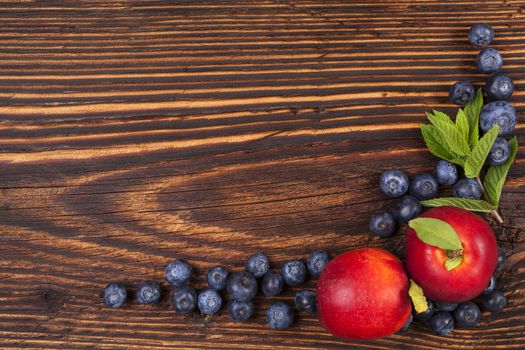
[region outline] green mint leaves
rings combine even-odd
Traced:
[[[488,198],[494,205],[496,207],[498,206],[503,186],[507,176],[509,170],[514,160],[517,153],[518,147],[517,138],[513,137],[509,142],[510,148],[510,155],[508,160],[504,164],[497,166],[491,166],[488,170],[483,182],[484,187]]]
[[[416,283],[412,280],[410,280],[409,295],[416,311],[416,313],[422,313],[427,311],[428,309],[428,304],[425,296],[421,287]]]

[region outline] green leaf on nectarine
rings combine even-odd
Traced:
[[[435,218],[417,218],[412,220],[408,223],[409,227],[415,230],[418,238],[426,244],[446,250],[452,250],[454,251],[463,249],[461,242],[456,232],[452,226],[446,222]]]
[[[449,271],[457,267],[461,264],[462,260],[462,256],[459,256],[455,257],[446,259],[445,266],[447,270],[448,271]]]
[[[421,287],[416,283],[412,280],[410,280],[410,282],[409,295],[416,311],[416,313],[421,313],[426,312],[428,308],[428,304],[425,296]]]

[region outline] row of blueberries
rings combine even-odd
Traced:
[[[194,268],[186,261],[182,259],[177,259],[169,263],[165,270],[165,277],[168,283],[174,287],[171,299],[174,310],[180,314],[188,314],[198,308],[203,315],[211,315],[217,313],[221,308],[223,303],[220,291],[227,290],[229,297],[228,312],[234,321],[246,321],[254,315],[255,307],[252,301],[259,289],[257,279],[261,279],[261,293],[268,297],[274,297],[281,294],[285,285],[298,286],[304,283],[308,272],[314,277],[318,277],[330,259],[330,255],[325,251],[319,250],[311,253],[306,264],[300,260],[291,260],[284,263],[280,272],[270,271],[270,260],[263,252],[250,256],[246,263],[246,271],[232,273],[224,266],[214,266],[207,270],[206,277],[208,288],[198,293],[189,284]],[[273,302],[268,309],[266,315],[267,322],[272,329],[286,329],[291,325],[294,319],[294,312],[290,305],[284,302]],[[123,306],[128,298],[127,290],[122,282],[112,282],[107,285],[103,292],[103,298],[106,305],[113,308],[119,308]],[[150,280],[139,284],[136,291],[136,301],[142,304],[153,304],[159,301],[161,293],[160,285]],[[311,314],[317,313],[316,293],[309,290],[299,290],[295,296],[295,308]]]

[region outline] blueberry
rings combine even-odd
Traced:
[[[159,285],[151,281],[145,281],[138,285],[136,293],[137,301],[142,304],[152,304],[157,302],[160,298],[161,289]]]
[[[291,260],[293,261],[288,261],[283,264],[281,273],[285,283],[291,286],[296,286],[305,282],[306,276],[306,272],[307,270],[305,265],[302,261],[298,260]]]
[[[255,309],[254,303],[250,301],[244,302],[233,300],[228,304],[228,311],[233,321],[243,322],[246,321],[252,317],[254,313]]]
[[[410,314],[409,319],[407,321],[400,330],[402,332],[403,332],[407,331],[413,320],[413,318],[412,314]]]
[[[480,24],[475,24],[471,27],[468,35],[468,39],[470,43],[474,46],[479,47],[484,47],[489,45],[492,41],[494,37],[494,31],[492,27],[488,24],[484,23],[478,23]]]
[[[499,124],[500,130],[499,135],[502,136],[506,135],[512,132],[515,127],[517,122],[516,111],[510,102],[502,101],[495,101],[487,104],[481,109],[479,124],[483,132],[488,132],[495,124]]]
[[[498,258],[496,270],[498,270],[498,271],[502,269],[504,265],[505,259],[505,254],[504,250],[500,247],[498,247]]]
[[[172,285],[177,286],[182,286],[188,283],[191,277],[192,272],[193,268],[189,263],[184,260],[180,259],[176,259],[168,264],[165,270],[165,277],[168,282]]]
[[[510,147],[508,142],[502,137],[497,137],[489,153],[488,157],[488,161],[490,165],[495,165],[495,166],[503,164],[507,161],[510,155]]]
[[[458,307],[454,310],[454,314],[455,324],[459,327],[466,328],[471,327],[478,323],[480,319],[481,314],[480,310],[478,306],[472,302],[465,302],[458,305]]]
[[[265,254],[261,253],[256,254],[251,256],[247,261],[246,266],[246,270],[250,273],[256,278],[260,278],[264,276],[269,270],[269,258]]]
[[[445,336],[453,330],[454,326],[454,320],[452,316],[449,312],[442,311],[438,311],[438,312],[434,314],[428,323],[429,328],[434,332],[441,336]]]
[[[112,308],[121,308],[126,301],[127,297],[127,292],[125,287],[122,283],[118,282],[112,282],[107,285],[103,292],[103,298],[106,305]]]
[[[438,184],[436,180],[432,175],[425,173],[416,174],[410,184],[410,191],[409,189],[410,194],[417,198],[417,199],[422,200],[430,199],[436,196],[439,188]]]
[[[421,213],[421,205],[418,200],[414,197],[410,195],[406,195],[401,198],[397,199],[394,203],[392,213],[399,225],[405,224],[409,221],[417,216]]]
[[[383,172],[380,178],[380,187],[383,193],[390,197],[399,197],[403,195],[407,192],[409,185],[409,179],[407,175],[403,171],[399,170],[390,170]]]
[[[229,272],[227,268],[223,266],[214,266],[208,270],[206,274],[207,282],[210,288],[217,291],[223,290],[226,286],[227,279],[229,275]]]
[[[500,292],[495,290],[488,294],[483,294],[481,297],[484,308],[489,311],[494,313],[499,312],[503,310],[507,304],[507,301],[506,297]]]
[[[435,312],[435,308],[433,303],[429,300],[427,300],[427,311],[419,313],[416,313],[414,309],[414,318],[419,321],[427,321],[432,317]]]
[[[501,55],[498,50],[491,48],[485,48],[480,51],[477,57],[476,63],[479,72],[484,73],[495,73],[501,70],[503,63],[503,59]]]
[[[454,184],[453,189],[453,196],[463,198],[480,199],[482,195],[481,188],[479,184],[476,179],[470,179],[464,178],[459,180]]]
[[[263,294],[270,297],[279,295],[283,291],[284,283],[281,273],[277,272],[273,272],[269,271],[264,277],[262,281],[261,289]]]
[[[172,297],[172,304],[175,311],[180,314],[187,314],[192,312],[195,310],[197,302],[197,294],[194,288],[190,286],[186,285],[185,286],[177,287],[174,291]]]
[[[436,164],[434,168],[434,175],[438,184],[441,185],[453,185],[458,179],[458,171],[456,165],[448,161],[444,160],[439,160]]]
[[[227,282],[227,289],[230,294],[232,299],[239,301],[249,301],[255,297],[258,288],[257,281],[253,275],[247,272],[236,272],[238,273],[231,274]]]
[[[325,251],[321,250],[317,250],[310,253],[307,263],[308,270],[313,277],[318,277],[321,273],[330,260],[329,254]]]
[[[501,74],[495,74],[488,79],[485,86],[485,91],[488,97],[492,100],[505,100],[509,99],[512,95],[514,91],[514,87],[513,80],[509,77],[505,75]]]
[[[435,302],[435,307],[440,311],[445,311],[450,312],[454,310],[455,310],[458,305],[457,303],[449,303]]]
[[[452,85],[449,91],[449,100],[453,103],[461,106],[465,105],[472,100],[475,94],[475,90],[473,86],[470,82],[465,81],[463,82],[457,82]]]
[[[378,236],[383,238],[391,236],[395,232],[397,228],[397,224],[393,215],[385,211],[379,212],[372,215],[369,222],[369,228],[372,233]]]
[[[198,295],[198,307],[201,313],[205,315],[209,315],[217,313],[220,309],[222,305],[222,299],[218,292],[212,289],[206,289]]]
[[[281,330],[286,329],[290,327],[294,320],[294,314],[292,308],[287,304],[283,302],[273,302],[267,311],[266,316],[267,322],[271,329]]]
[[[490,279],[490,280],[487,286],[483,291],[482,294],[489,294],[495,289],[496,285],[496,277],[494,274]]]
[[[298,310],[303,310],[310,314],[315,314],[317,311],[317,306],[316,293],[312,291],[306,290],[301,290],[296,293],[295,298],[295,305]]]

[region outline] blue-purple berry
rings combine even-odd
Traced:
[[[484,23],[478,23],[480,24],[475,24],[471,27],[469,31],[468,38],[469,42],[474,46],[479,47],[484,47],[490,45],[494,37],[494,31],[492,27],[488,24]]]
[[[390,197],[399,197],[403,195],[408,191],[409,185],[409,179],[407,175],[403,171],[399,170],[386,170],[380,177],[380,187],[383,193]]]

